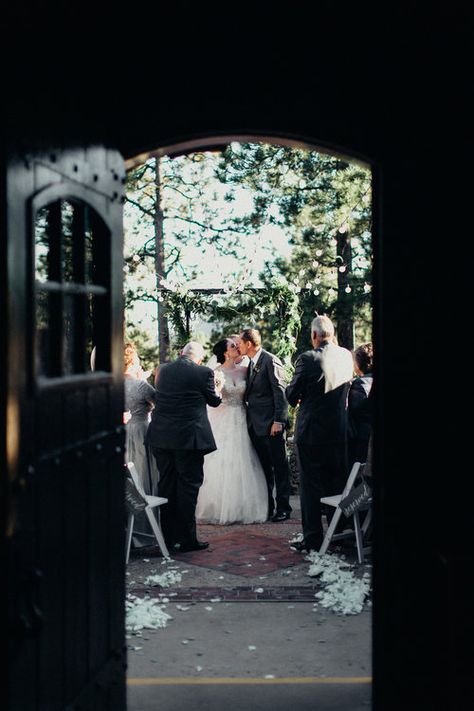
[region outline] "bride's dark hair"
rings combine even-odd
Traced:
[[[221,364],[225,362],[225,352],[227,351],[229,338],[225,338],[218,342],[213,346],[212,352],[216,357],[218,362]]]

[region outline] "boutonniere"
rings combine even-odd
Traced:
[[[253,370],[253,374],[257,374],[260,370],[260,368],[261,366],[257,364],[258,365],[255,365]]]

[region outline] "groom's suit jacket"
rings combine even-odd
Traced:
[[[288,415],[288,405],[285,394],[286,381],[285,381],[283,364],[276,356],[262,349],[261,354],[251,376],[247,373],[247,384],[244,396],[244,400],[246,404],[248,424],[252,426],[255,433],[259,436],[269,435],[271,427],[274,422],[279,422],[286,426]]]
[[[207,414],[207,406],[216,407],[222,402],[215,390],[214,372],[209,367],[198,365],[184,355],[175,361],[161,366],[156,386],[155,405],[147,432],[146,443],[151,446],[163,449],[184,450],[198,450],[205,454],[213,451],[217,448]]]

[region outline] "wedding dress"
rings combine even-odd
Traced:
[[[225,378],[222,390],[222,403],[216,408],[208,408],[208,415],[218,449],[204,457],[204,480],[199,492],[196,510],[197,521],[224,524],[237,522],[244,523],[262,522],[267,520],[268,499],[267,486],[263,470],[248,433],[243,397],[246,385],[245,380],[246,368],[236,368],[231,371],[220,369]]]

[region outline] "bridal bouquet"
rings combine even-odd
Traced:
[[[220,370],[215,370],[214,373],[214,378],[216,391],[218,392],[222,389],[224,382],[225,378],[224,373]]]

